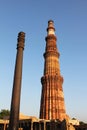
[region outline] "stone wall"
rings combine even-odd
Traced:
[[[27,119],[22,119],[24,120],[20,120],[19,123],[19,129],[17,130],[87,130],[87,125],[82,125],[74,126],[67,121],[65,120],[61,121],[57,120],[43,120],[37,119],[39,120]],[[0,123],[0,130],[9,130],[9,126],[8,128],[9,125],[7,121],[7,125],[6,123]]]

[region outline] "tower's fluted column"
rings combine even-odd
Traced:
[[[24,32],[20,32],[18,35],[17,43],[18,41],[17,46],[17,50],[16,61],[15,66],[14,77],[13,86],[12,97],[11,104],[10,117],[9,130],[18,130],[19,113],[20,109],[20,101],[21,87],[22,73],[22,69],[23,55],[24,46],[25,38],[25,34]]]

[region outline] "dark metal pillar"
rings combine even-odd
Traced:
[[[20,101],[21,87],[22,72],[23,53],[24,47],[25,38],[25,34],[24,32],[20,32],[18,35],[17,43],[18,41],[17,46],[17,50],[16,61],[15,66],[14,77],[13,88],[12,95],[11,106],[10,115],[9,130],[18,130],[19,113],[20,109]]]

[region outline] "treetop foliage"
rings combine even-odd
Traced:
[[[0,119],[4,119],[2,118],[6,117],[10,115],[10,111],[7,109],[2,109],[0,112]]]

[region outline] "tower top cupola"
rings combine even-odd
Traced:
[[[53,20],[49,20],[48,22],[47,35],[53,34],[54,36],[55,34],[54,21]]]

